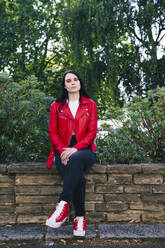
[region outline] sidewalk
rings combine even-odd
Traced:
[[[151,241],[151,245],[158,241],[159,242],[161,241],[164,245],[160,247],[165,247],[165,230],[165,224],[100,224],[96,225],[88,225],[85,239],[76,238],[72,236],[73,225],[65,225],[57,229],[49,228],[45,226],[33,225],[23,225],[8,227],[0,227],[0,247],[5,247],[6,244],[9,247],[21,247],[16,244],[23,245],[27,244],[36,245],[40,245],[46,247],[50,247],[55,244],[60,247],[63,247],[58,244],[62,244],[66,246],[66,248],[69,240],[75,240],[79,246],[84,245],[84,241],[87,245],[87,240],[99,240],[102,247],[106,244],[106,240],[116,240],[121,241],[125,239],[131,240],[136,239],[136,240]],[[59,243],[59,239],[61,242],[63,243]],[[159,247],[159,245],[153,247]],[[123,247],[121,246],[115,246],[118,247]],[[70,247],[74,247],[72,246],[67,246]]]

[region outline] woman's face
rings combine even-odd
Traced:
[[[80,82],[78,78],[75,74],[71,73],[67,73],[65,77],[65,88],[68,92],[69,93],[75,93],[80,91]]]

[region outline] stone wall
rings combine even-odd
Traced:
[[[88,223],[137,223],[141,222],[146,223],[165,223],[165,164],[149,164],[121,165],[95,165],[86,172],[87,183],[86,194],[86,207]],[[53,211],[59,195],[62,189],[62,178],[59,174],[56,168],[51,169],[47,169],[45,163],[19,163],[21,164],[0,165],[0,225],[26,224],[37,223],[44,224],[48,216]],[[74,216],[74,210],[71,204],[71,212],[69,221],[73,220]]]

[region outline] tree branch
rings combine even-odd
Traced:
[[[158,44],[159,44],[161,40],[162,40],[165,35],[165,33],[160,39],[158,42]]]
[[[142,43],[143,43],[143,40],[138,36],[133,28],[129,27],[130,30],[138,40],[139,41]]]
[[[51,61],[57,56],[55,54],[53,57],[46,62],[43,68],[43,71],[45,69],[50,62]]]
[[[162,38],[159,40],[159,39],[161,32],[165,30],[165,28],[160,28],[158,34],[158,35],[155,42],[158,44],[159,44],[159,43]],[[164,35],[163,34],[163,36],[164,36]]]

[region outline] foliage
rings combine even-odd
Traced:
[[[106,78],[106,84],[112,86],[115,92],[117,100],[119,95],[119,90],[116,86],[116,80],[110,78],[109,76],[111,69],[108,62],[110,61],[105,58],[107,56],[111,57],[111,63],[116,63],[114,54],[115,52],[115,48],[114,44],[120,37],[121,32],[117,27],[116,23],[115,10],[113,10],[113,2],[109,0],[107,4],[102,1],[96,1],[92,0],[88,1],[70,1],[64,5],[66,6],[61,19],[62,27],[63,38],[65,43],[69,43],[68,47],[70,48],[70,56],[73,62],[73,66],[81,72],[85,79],[86,84],[88,87],[88,92],[96,98],[97,92],[101,88],[101,84]],[[108,31],[108,25],[111,31],[111,35]]]
[[[137,0],[120,1],[114,0],[76,0],[59,0],[61,1],[29,0],[22,1],[0,0],[0,7],[1,11],[0,20],[0,31],[1,35],[0,44],[0,72],[7,69],[15,82],[22,80],[29,75],[35,75],[40,82],[40,89],[47,94],[52,95],[57,94],[63,73],[66,69],[72,69],[77,70],[85,81],[85,85],[89,94],[94,100],[101,99],[100,94],[105,84],[111,93],[111,100],[117,105],[122,105],[122,99],[124,94],[120,93],[122,88],[129,98],[134,94],[140,95],[148,90],[164,85],[164,73],[165,61],[164,56],[158,58],[158,49],[163,53],[163,42],[165,26],[164,9],[165,8],[164,1],[159,1],[149,0],[145,1]]]
[[[130,98],[134,94],[140,95],[149,89],[153,89],[158,86],[162,87],[165,83],[163,75],[164,73],[165,62],[163,56],[160,60],[158,57],[158,48],[163,54],[163,49],[161,46],[164,36],[165,27],[164,8],[164,1],[156,1],[152,0],[142,1],[138,0],[120,1],[112,0],[108,1],[104,0],[79,0],[65,2],[65,10],[62,16],[62,28],[65,42],[70,44],[71,56],[74,65],[79,69],[87,73],[87,76],[90,80],[90,87],[100,90],[101,84],[103,80],[110,89],[115,102],[120,101],[120,89],[122,85]]]
[[[104,138],[99,137],[96,141],[98,149],[97,154],[97,159],[101,164],[108,163],[121,163],[121,164],[125,163],[129,164],[134,163],[149,162],[151,161],[149,157],[144,152],[141,148],[141,147],[137,145],[130,140],[128,138],[126,134],[123,129],[119,129],[114,134],[113,130],[109,131],[107,136],[106,134]]]
[[[122,163],[154,162],[165,162],[165,118],[164,120],[165,112],[165,92],[163,88],[158,88],[155,90],[146,92],[149,94],[145,98],[138,96],[134,98],[132,103],[126,104],[124,113],[117,116],[115,122],[123,125],[115,130],[110,130],[107,135],[103,138],[97,138],[98,152],[98,158],[99,162]]]
[[[97,107],[99,119],[103,120],[109,118],[109,119],[113,119],[120,116],[122,112],[123,112],[121,107],[123,106],[123,102],[124,101],[120,100],[120,105],[118,102],[114,101],[112,90],[112,89],[107,86],[105,82],[102,82],[101,85],[101,90],[98,90],[97,95],[97,101],[98,105]]]
[[[57,55],[59,51],[59,45],[55,45],[60,41],[59,33],[58,10],[58,5],[56,5],[55,1],[48,1],[28,0],[22,1],[18,0],[12,1],[7,0],[5,1],[0,1],[0,5],[3,14],[0,18],[0,29],[2,38],[0,44],[0,52],[1,56],[0,67],[0,71],[7,67],[15,82],[23,79],[29,75],[35,75],[39,81],[47,82],[47,78],[44,72],[47,67],[53,59],[57,59]],[[51,45],[52,41],[55,44],[53,49]],[[52,55],[48,60],[48,55]]]
[[[161,45],[164,37],[165,25],[165,14],[164,16],[165,8],[165,2],[161,0],[161,1],[148,0],[146,1],[134,0],[130,0],[125,4],[125,8],[127,8],[127,16],[126,21],[128,34],[130,38],[132,46],[135,48],[139,57],[139,62],[137,59],[137,65],[139,69],[139,77],[141,73],[142,91],[145,87],[145,91],[156,88],[157,86],[161,87],[165,85],[165,81],[163,69],[165,66],[165,61],[163,56],[160,60],[158,57],[158,48],[159,52],[163,53],[165,49]],[[143,80],[145,83],[144,85]]]
[[[35,76],[30,76],[25,80],[18,83],[12,82],[3,75],[0,79],[0,151],[1,157],[0,162],[39,161],[46,160],[49,152],[50,145],[48,134],[49,107],[54,98],[48,97],[43,92],[38,89],[39,83]],[[106,113],[106,118],[111,120],[114,126],[115,125],[119,127],[115,130],[111,128],[104,137],[97,137],[96,141],[98,149],[97,158],[100,163],[128,163],[151,162],[165,162],[165,122],[164,118],[165,114],[165,91],[161,88],[157,88],[157,90],[147,92],[147,97],[135,97],[132,102],[127,104],[124,109],[112,107]]]
[[[44,93],[38,89],[39,83],[35,76],[30,76],[25,80],[20,82],[19,84],[11,81],[7,82],[4,87],[0,87],[0,155],[1,153],[0,162],[4,162],[33,161],[39,161],[46,160],[49,152],[50,146],[48,135],[49,105],[54,100],[50,97],[46,97],[45,93]]]
[[[163,106],[160,90],[155,93],[147,91],[165,85],[164,78],[165,56],[158,58],[158,49],[164,52],[163,42],[165,27],[165,1],[142,0],[124,0],[120,1],[114,0],[62,0],[58,1],[34,0],[16,1],[6,0],[0,0],[1,13],[0,18],[0,71],[9,71],[11,82],[4,74],[0,76],[0,152],[7,161],[39,159],[43,157],[48,148],[44,148],[45,136],[47,141],[47,128],[48,112],[47,107],[52,99],[46,98],[46,95],[57,96],[61,85],[61,80],[65,70],[72,69],[77,70],[84,80],[87,91],[92,98],[97,101],[99,117],[113,119],[117,122],[123,122],[123,128],[118,128],[115,133],[110,133],[105,140],[98,140],[102,146],[107,144],[109,137],[115,154],[121,151],[122,157],[120,161],[132,161],[133,157],[136,161],[140,161],[140,157],[154,161],[163,161],[164,157],[163,128],[164,123],[161,115],[164,111],[156,100],[158,96]],[[126,108],[126,113],[122,115],[122,109],[125,92],[129,100],[132,100],[132,95],[140,95]],[[105,158],[107,153],[105,148],[105,154],[101,149],[99,156]],[[33,140],[37,141],[38,135],[40,144],[39,149]],[[114,155],[112,162],[117,160],[119,155]],[[132,155],[128,156],[129,152],[132,148]],[[24,152],[21,158],[19,150]],[[39,136],[37,130],[42,131]],[[34,74],[36,77],[27,77]],[[128,145],[122,146],[123,142]],[[27,153],[30,148],[31,154]],[[127,146],[128,151],[124,153]]]
[[[0,85],[1,87],[9,81],[9,78],[7,74],[5,73],[0,73]]]

